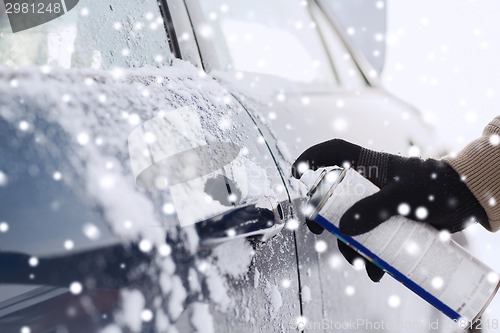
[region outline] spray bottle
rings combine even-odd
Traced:
[[[365,258],[386,272],[450,318],[458,322],[461,327],[467,328],[478,319],[491,301],[499,287],[499,275],[450,238],[449,233],[441,232],[428,224],[410,220],[402,216],[394,216],[368,233],[352,237],[341,234],[338,227],[341,216],[356,202],[379,191],[377,187],[353,169],[332,168],[306,171],[300,180],[308,187],[309,202],[306,215],[352,248]]]

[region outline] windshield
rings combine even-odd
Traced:
[[[46,65],[51,67],[70,68],[111,69],[115,67],[138,67],[146,65],[159,66],[168,64],[171,59],[167,38],[158,4],[155,0],[134,1],[126,2],[116,0],[104,1],[77,0],[49,1],[28,1],[22,2],[5,0],[0,2],[0,64],[11,67],[40,66]]]
[[[198,25],[196,32],[202,38],[209,39],[216,49],[217,58],[221,70],[233,70],[267,74],[302,83],[328,83],[334,80],[328,58],[315,24],[309,14],[306,2],[285,0],[270,1],[264,0],[257,0],[249,2],[241,1],[213,0],[215,1],[198,1],[197,5],[201,10],[205,24]]]

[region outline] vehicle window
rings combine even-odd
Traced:
[[[78,68],[111,69],[115,67],[137,67],[147,65],[158,66],[169,64],[170,54],[167,37],[157,1],[147,0],[126,2],[115,0],[106,1],[74,0],[66,0],[61,3],[56,1],[48,2],[38,2],[26,1],[38,6],[12,6],[13,1],[0,1],[0,64],[16,68],[26,66],[40,66],[44,65],[61,68]],[[42,20],[48,20],[48,22],[39,24]],[[56,6],[66,3],[64,7]],[[40,4],[46,5],[38,8]]]
[[[381,0],[368,4],[364,1],[342,0],[329,0],[321,2],[325,7],[334,14],[338,21],[345,31],[349,39],[371,64],[379,74],[382,70],[384,65],[385,55],[385,36],[387,20],[386,2]]]
[[[318,27],[322,33],[326,44],[330,52],[341,86],[348,89],[357,89],[366,85],[363,75],[341,39],[326,17],[319,8],[315,7],[313,11],[314,16],[318,24]]]
[[[100,246],[109,243],[113,236],[94,203],[78,190],[85,187],[85,179],[78,175],[70,163],[70,156],[73,148],[67,143],[71,140],[60,128],[41,119],[30,125],[23,121],[17,129],[0,117],[0,179],[0,220],[9,231],[0,233],[0,252],[21,252],[39,256],[58,254],[69,248],[67,244],[74,244],[78,250]],[[36,126],[37,133],[26,130],[24,126]]]
[[[222,63],[218,69],[243,71],[273,75],[302,83],[334,82],[334,76],[329,64],[329,60],[318,33],[316,27],[309,14],[307,6],[302,1],[278,0],[274,1],[258,0],[249,2],[218,0],[213,1],[198,1],[204,20],[207,24],[196,27],[197,36],[213,39],[213,43],[217,48],[217,56]]]

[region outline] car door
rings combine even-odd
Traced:
[[[375,71],[364,70],[370,66],[361,66],[334,29],[328,19],[313,2],[282,5],[278,2],[253,3],[251,9],[236,3],[214,4],[212,10],[197,3],[192,12],[195,28],[211,33],[197,38],[204,65],[239,99],[258,121],[282,172],[289,185],[292,200],[304,197],[299,184],[290,178],[290,166],[294,158],[311,145],[337,136],[368,147],[395,153],[426,155],[433,150],[432,132],[415,109],[388,94],[378,85]],[[362,271],[358,272],[345,263],[338,252],[335,238],[328,235],[314,236],[301,223],[296,233],[301,287],[302,325],[314,325],[315,329],[328,329],[330,323],[341,325],[353,318],[365,318],[368,312],[370,320],[398,320],[409,317],[408,308],[419,308],[425,318],[434,318],[430,307],[390,279],[385,279],[381,288],[374,287]],[[389,305],[388,298],[401,300],[394,309]],[[381,298],[385,301],[385,308],[375,305]],[[402,299],[405,306],[399,307]],[[388,128],[393,132],[387,136]],[[321,326],[325,319],[327,326]],[[296,210],[300,216],[300,206]]]
[[[276,237],[256,246],[254,250],[254,259],[246,276],[229,276],[226,289],[233,295],[235,303],[234,316],[228,316],[218,304],[208,304],[209,308],[214,310],[214,325],[218,331],[248,330],[250,326],[257,330],[274,331],[278,329],[286,329],[288,323],[293,322],[300,316],[299,287],[297,271],[297,262],[293,230],[283,229]],[[239,129],[238,137],[242,137],[245,143],[245,151],[257,163],[249,166],[248,172],[253,175],[252,185],[262,190],[269,187],[282,205],[283,221],[291,218],[288,194],[283,180],[257,119],[251,116],[238,100],[225,88],[225,100],[234,108],[241,108],[240,121],[244,125]],[[199,6],[194,2],[183,5],[174,1],[166,1],[176,33],[180,56],[197,65],[208,66],[208,55],[202,51],[203,47],[200,41],[208,31],[198,29],[204,27]],[[243,260],[238,252],[231,249],[241,248],[241,239],[219,245],[215,250],[218,256],[228,257],[223,262]],[[188,322],[190,308],[185,314],[183,323]],[[264,172],[259,173],[259,165],[262,165]],[[238,141],[235,137],[233,141]]]
[[[214,223],[224,218],[224,214],[263,200],[271,201],[271,208],[286,207],[289,199],[281,176],[266,143],[251,117],[219,84],[188,63],[172,59],[163,24],[169,15],[162,16],[156,2],[145,4],[98,4],[82,1],[67,16],[18,36],[6,31],[2,63],[6,65],[0,75],[2,143],[1,203],[2,237],[0,260],[16,267],[9,276],[0,275],[1,289],[0,324],[8,330],[68,330],[76,332],[127,329],[134,331],[165,331],[177,326],[181,329],[231,331],[235,326],[247,331],[251,327],[268,331],[299,316],[295,249],[292,232],[284,233],[263,245],[255,236],[251,243],[242,237],[215,247],[205,247],[203,240],[219,240],[208,233],[198,233],[194,224],[182,226],[183,213],[194,212],[198,219],[214,218]],[[203,144],[229,142],[237,146],[237,155],[218,168],[173,186],[152,188],[137,186],[129,149],[137,131],[155,124],[157,118],[171,125],[182,119],[179,137],[193,137]],[[154,133],[150,131],[141,136],[151,145],[164,137],[172,140],[174,132]],[[212,151],[204,162],[217,164],[220,155]],[[288,209],[279,208],[276,222],[289,216]],[[242,236],[228,228],[226,236]],[[183,110],[189,110],[189,115],[176,117]],[[32,47],[33,52],[23,52],[23,46]],[[191,197],[178,197],[190,191]]]

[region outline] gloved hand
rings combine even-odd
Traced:
[[[470,221],[488,222],[486,212],[455,170],[445,162],[433,159],[407,158],[391,154],[373,151],[339,139],[335,139],[313,146],[300,155],[293,165],[292,174],[299,179],[304,169],[302,163],[307,163],[309,169],[315,170],[321,167],[348,164],[381,189],[380,191],[356,203],[341,217],[339,227],[341,233],[350,236],[355,236],[371,230],[394,215],[403,215],[413,220],[428,223],[439,229],[445,229],[451,232],[461,231]],[[360,256],[353,250],[339,240],[339,249],[350,263]],[[368,274],[373,281],[379,281],[384,273],[370,262],[365,261]],[[307,221],[308,228],[315,233],[322,233],[322,228],[313,221]]]

